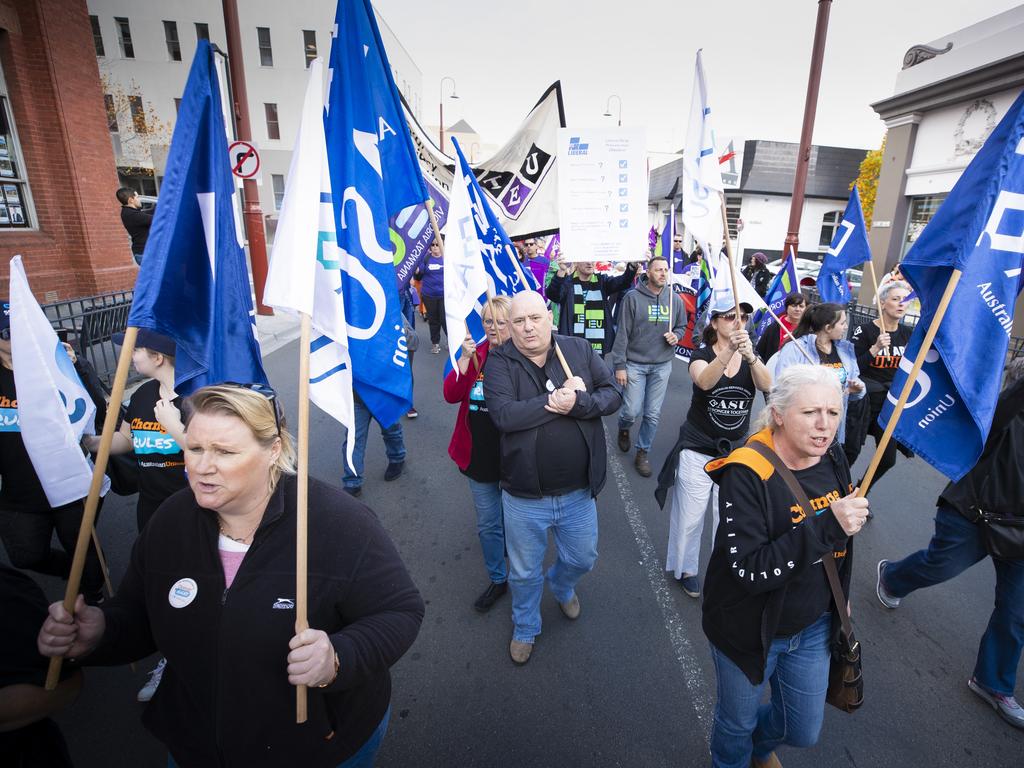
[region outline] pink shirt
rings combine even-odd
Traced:
[[[221,533],[218,543],[219,554],[224,572],[226,588],[230,588],[250,545],[234,541]]]

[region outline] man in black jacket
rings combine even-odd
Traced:
[[[574,265],[560,261],[557,272],[552,278],[545,291],[546,297],[560,307],[558,334],[586,339],[602,358],[611,351],[615,338],[614,308],[621,294],[631,287],[637,273],[638,263],[630,262],[621,276],[613,277],[595,273],[593,262],[579,262]]]
[[[918,589],[948,581],[989,555],[979,518],[981,512],[1024,521],[1021,503],[1024,492],[1024,360],[1018,358],[1011,366],[1007,384],[998,402],[985,448],[976,465],[961,480],[948,484],[939,497],[935,520],[935,532],[927,548],[912,554],[898,562],[880,561],[877,570],[877,596],[886,608],[896,609],[903,598]],[[1024,729],[1024,710],[1014,697],[1016,674],[1024,645],[1024,554],[1023,550],[1017,558],[992,558],[996,573],[996,598],[993,612],[980,644],[975,670],[967,686],[1013,726]]]
[[[142,258],[155,211],[141,211],[141,204],[135,191],[126,187],[121,187],[116,191],[116,196],[121,205],[121,221],[131,238],[131,248],[136,264],[141,265]]]
[[[501,434],[500,466],[506,542],[509,556],[514,628],[510,649],[511,660],[520,665],[528,661],[541,626],[540,604],[545,578],[564,615],[572,621],[581,614],[575,588],[581,577],[592,569],[597,557],[597,514],[595,498],[605,484],[606,450],[601,417],[615,412],[622,403],[621,390],[606,365],[584,339],[553,335],[551,315],[538,292],[526,291],[513,297],[511,313],[511,342],[491,350],[483,389],[489,413]],[[542,569],[549,530],[554,532],[558,557],[545,576]],[[571,376],[557,357],[560,350]]]

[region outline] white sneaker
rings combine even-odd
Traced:
[[[147,702],[151,700],[155,693],[161,681],[166,664],[166,659],[162,658],[158,664],[149,674],[149,679],[145,685],[141,688],[137,695],[137,701],[142,702]]]
[[[972,677],[968,682],[968,687],[982,699],[991,705],[1006,722],[1018,728],[1024,729],[1024,710],[1014,697],[992,693],[982,686]]]

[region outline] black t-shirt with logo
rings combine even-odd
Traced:
[[[694,383],[691,404],[681,432],[682,448],[695,451],[710,456],[718,456],[729,450],[722,445],[723,439],[733,445],[747,435],[755,390],[750,365],[741,359],[739,370],[731,377],[722,376],[709,391],[705,391]],[[712,346],[703,346],[693,353],[691,362],[701,360],[710,364],[717,356]]]
[[[142,385],[132,396],[127,409],[126,420],[131,431],[134,454],[139,467],[139,506],[142,520],[146,520],[166,498],[187,485],[184,463],[183,450],[158,422],[155,415],[155,406],[160,398],[160,383],[156,380],[151,380]],[[183,399],[179,395],[172,403],[180,410]]]
[[[0,508],[11,510],[49,512],[51,508],[24,444],[21,433],[13,371],[0,364]]]
[[[467,417],[472,443],[470,463],[462,473],[473,480],[483,483],[497,483],[500,479],[500,435],[490,416],[485,402],[483,389],[484,373],[480,373],[470,392]]]
[[[881,330],[873,321],[858,326],[854,331],[853,342],[859,365],[862,378],[865,382],[869,392],[878,391],[887,392],[890,388],[912,334],[911,329],[901,324],[896,330],[890,333],[890,345],[880,349],[878,355],[872,355],[870,349],[878,340]]]
[[[536,457],[541,495],[547,496],[561,495],[590,486],[589,475],[590,452],[582,432],[576,420],[568,416],[560,415],[539,427],[536,440]],[[534,366],[542,379],[547,382],[547,391],[553,391],[555,387],[541,367]]]
[[[814,622],[830,608],[832,597],[824,567],[820,559],[788,582],[780,618],[776,631],[776,637],[786,637],[796,634]],[[851,489],[842,490],[835,466],[827,452],[818,464],[802,470],[794,470],[793,474],[807,494],[816,515],[824,512],[830,504],[848,494]],[[803,523],[805,514],[794,500],[792,510],[794,527]]]

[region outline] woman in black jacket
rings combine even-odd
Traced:
[[[843,412],[841,386],[833,372],[820,366],[798,365],[786,369],[775,382],[767,406],[759,418],[761,430],[728,456],[708,463],[707,472],[720,486],[720,523],[706,577],[703,628],[711,643],[717,678],[717,702],[710,745],[713,766],[778,766],[774,751],[781,744],[806,747],[816,743],[824,714],[835,609],[822,558],[834,556],[844,590],[848,590],[851,568],[850,538],[861,529],[867,517],[867,499],[851,497],[850,471],[841,450],[831,447]],[[748,445],[755,442],[771,447],[807,493],[813,509],[803,510],[774,466]],[[771,706],[761,706],[766,683],[771,685]]]
[[[56,602],[39,634],[38,647],[43,656],[67,656],[98,665],[125,664],[159,651],[168,659],[161,684],[142,717],[146,726],[166,744],[179,767],[297,765],[332,768],[356,759],[371,761],[387,726],[391,687],[389,669],[414,643],[425,606],[391,541],[371,511],[344,492],[309,479],[308,590],[308,628],[295,634],[296,488],[292,442],[282,425],[274,391],[259,386],[222,385],[199,389],[189,400],[185,455],[190,487],[171,496],[147,523],[133,549],[130,565],[115,598],[94,609],[78,601],[72,617]],[[308,723],[295,724],[296,685],[308,686]]]

